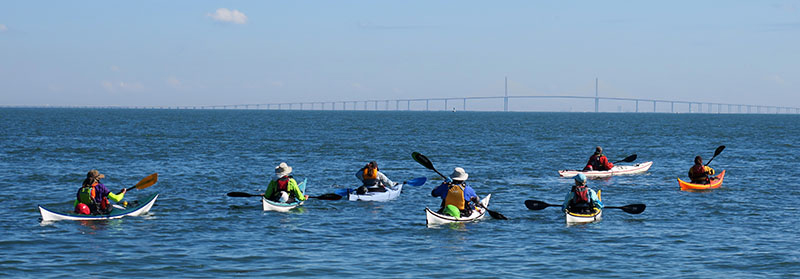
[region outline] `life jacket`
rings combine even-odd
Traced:
[[[277,183],[277,188],[276,192],[278,193],[281,191],[289,192],[288,189],[288,183],[290,179],[290,177],[288,176],[283,176],[276,181]]]
[[[694,182],[708,182],[709,178],[706,172],[706,167],[703,165],[694,165],[690,170],[690,179]]]
[[[588,187],[584,185],[585,186],[576,186],[575,190],[575,194],[573,200],[573,204],[590,204],[588,189]]]
[[[448,184],[448,191],[445,200],[444,206],[451,205],[455,206],[460,210],[465,210],[466,204],[464,197],[464,186],[457,184]]]
[[[96,195],[97,190],[96,187],[99,183],[95,183],[90,186],[82,186],[79,190],[77,194],[77,198],[79,203],[83,203],[90,207],[94,212],[100,211],[104,211],[108,209],[109,203],[107,197],[102,197],[101,202],[98,204],[96,201]]]
[[[368,168],[364,168],[362,173],[363,181],[363,185],[368,186],[376,186],[379,184],[378,173],[377,169],[373,172],[371,174]]]
[[[606,166],[600,162],[600,158],[605,156],[601,153],[600,154],[596,154],[591,156],[590,159],[590,165],[592,166],[593,170],[605,170],[606,168]]]

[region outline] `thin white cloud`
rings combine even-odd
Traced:
[[[356,82],[354,83],[352,83],[351,86],[356,89],[362,89],[365,87],[361,84]]]
[[[247,16],[243,13],[237,10],[230,10],[226,8],[218,8],[215,13],[208,13],[207,15],[216,21],[223,22],[227,22],[237,24],[245,24],[248,20]]]
[[[0,32],[4,32],[8,30],[7,26],[4,24],[0,24]]]
[[[138,82],[110,81],[102,81],[101,86],[108,92],[127,91],[131,92],[132,91],[141,91],[144,87],[143,83]]]
[[[115,72],[119,72],[119,70],[120,70],[118,66],[114,65],[113,64],[110,68],[111,71]]]
[[[777,75],[772,75],[774,76],[770,76],[766,77],[766,80],[768,80],[777,84],[781,84],[782,85],[786,84],[786,82],[781,76]]]
[[[175,77],[168,77],[166,80],[167,84],[174,88],[181,88],[182,86],[182,82]]]

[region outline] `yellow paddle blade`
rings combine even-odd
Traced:
[[[142,189],[149,187],[153,185],[157,182],[158,178],[158,173],[154,173],[144,178],[131,188]]]

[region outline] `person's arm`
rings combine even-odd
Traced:
[[[606,167],[606,168],[610,170],[614,166],[612,162],[610,162],[606,156],[603,156],[602,158],[604,162],[604,164]]]
[[[273,194],[274,193],[277,186],[277,182],[275,180],[271,180],[268,185],[267,189],[265,191],[264,196],[269,199]]]
[[[393,187],[397,184],[391,180],[384,174],[380,172],[378,172],[378,178],[379,180],[384,186],[389,187]]]
[[[355,175],[358,180],[363,182],[364,178],[363,180],[363,172],[364,168],[362,168],[358,170]]]
[[[706,166],[705,167],[706,174],[710,175],[714,175],[715,174],[715,170],[713,168]]]
[[[597,194],[593,189],[589,189],[590,197],[590,199],[595,207],[603,208],[603,204],[602,202],[597,195]]]
[[[290,179],[288,183],[287,189],[294,194],[296,198],[300,201],[305,201],[306,199],[305,195],[300,190],[297,183],[295,179]]]
[[[573,197],[573,193],[571,190],[565,197],[564,201],[562,205],[562,211],[565,210],[569,202]]]
[[[118,202],[124,198],[125,190],[124,188],[119,194],[114,194],[114,193],[109,191],[108,195],[107,196],[109,200],[113,200],[114,202]]]
[[[445,184],[443,183],[432,190],[431,195],[434,197],[443,197],[446,192],[446,187],[444,187]],[[444,188],[444,192],[443,190]]]

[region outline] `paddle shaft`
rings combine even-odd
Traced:
[[[713,159],[721,153],[725,148],[725,146],[723,145],[721,146],[719,146],[715,151],[715,153],[709,160],[705,165],[706,166],[708,166]]]

